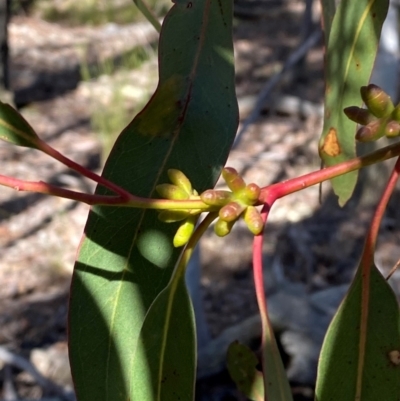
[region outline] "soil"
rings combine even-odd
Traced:
[[[28,358],[33,350],[45,350],[54,344],[65,345],[68,290],[76,252],[88,213],[88,207],[72,201],[1,188],[0,193],[0,343]],[[87,83],[81,81],[79,58],[74,59],[75,50],[85,36],[94,42],[104,30],[87,27],[74,28],[47,23],[33,16],[16,16],[10,22],[11,82],[16,102],[24,107],[20,110],[42,138],[70,158],[97,172],[101,171],[102,141],[91,126],[93,93],[100,93],[108,88],[109,82],[104,76]],[[356,200],[340,210],[327,184],[322,187],[322,205],[319,201],[319,187],[311,188],[283,199],[273,208],[265,241],[265,260],[280,259],[284,275],[291,281],[304,283],[310,291],[349,281],[353,275],[371,214],[371,208],[358,208]],[[265,106],[264,113],[245,133],[238,147],[231,154],[226,164],[240,170],[248,182],[254,181],[263,186],[318,169],[320,163],[317,150],[318,138],[321,128],[321,116],[317,113],[305,117],[298,113],[287,114],[274,109],[274,100],[281,95],[291,95],[319,106],[323,102],[323,65],[322,44],[311,49],[302,63],[285,75]],[[256,2],[261,9],[256,15],[237,12],[234,31],[237,73],[237,91],[239,102],[250,95],[256,96],[268,80],[282,65],[301,42],[303,3],[299,1],[279,2]],[[213,336],[257,311],[251,271],[251,237],[239,223],[230,240],[216,238],[210,231],[202,241],[202,284],[206,314]],[[42,154],[30,149],[18,149],[0,142],[0,156],[3,174],[31,180],[40,180],[85,191],[93,191],[93,185]],[[378,266],[387,273],[400,257],[398,212],[393,199],[384,221],[377,254]],[[225,372],[218,376],[198,384],[197,400],[245,400],[237,393]],[[20,397],[38,399],[43,396],[42,390],[16,368],[13,375]],[[156,84],[154,77],[155,64],[153,59],[132,73],[143,80],[143,94]],[[309,400],[312,396],[312,388],[293,385],[296,400]],[[136,110],[142,100],[131,99],[130,109]],[[399,277],[395,275],[393,283],[400,295]],[[241,122],[248,114],[250,109],[242,107]],[[115,50],[112,59],[125,50],[111,45]],[[93,61],[101,58],[95,53]]]

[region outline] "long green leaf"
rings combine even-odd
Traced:
[[[389,0],[342,0],[337,8],[331,27],[327,44],[325,72],[326,80],[324,125],[319,147],[320,156],[326,165],[331,166],[355,157],[355,138],[356,124],[348,119],[343,113],[343,109],[349,106],[361,105],[360,87],[367,84],[370,78],[380,37],[381,28],[388,9]],[[333,189],[339,198],[339,203],[343,206],[352,195],[357,179],[357,172],[355,171],[339,177],[332,180]]]
[[[173,401],[180,400],[192,400],[194,392],[195,365],[193,361],[195,357],[195,343],[194,316],[189,296],[185,284],[184,275],[180,275],[177,280],[173,280],[158,296],[151,306],[147,314],[141,331],[136,354],[133,361],[132,374],[132,393],[135,400]]]
[[[371,266],[370,272],[366,272],[360,266],[348,294],[339,309],[331,324],[323,344],[318,371],[318,377],[316,389],[316,401],[375,401],[379,400],[392,401],[398,401],[400,393],[400,315],[397,300],[392,290],[375,266]]]
[[[128,126],[119,137],[106,164],[103,175],[138,196],[155,197],[155,185],[168,181],[167,169],[176,168],[185,172],[198,192],[213,187],[225,162],[237,128],[238,114],[234,85],[232,31],[232,1],[200,0],[195,2],[177,1],[164,20],[159,43],[159,87],[146,107]],[[147,359],[149,354],[146,349],[136,352],[143,323],[151,305],[168,283],[180,253],[171,243],[178,225],[161,223],[155,211],[110,207],[94,207],[90,214],[74,272],[71,293],[69,326],[70,358],[78,401],[136,401],[132,373],[133,366],[138,363],[134,358],[147,358],[139,362],[151,370],[154,360]],[[185,366],[195,365],[193,331],[185,330],[189,337],[181,347],[189,347],[176,355],[181,359],[186,359]],[[189,318],[187,302],[177,302],[171,319],[182,311],[184,320]],[[97,188],[96,193],[107,193],[101,188]],[[188,369],[188,375],[193,375],[194,369]],[[192,399],[190,393],[182,401]],[[153,316],[161,321],[164,316]],[[178,290],[175,296],[183,297]],[[142,385],[153,387],[149,382]]]
[[[265,391],[265,400],[270,401],[292,401],[293,399],[291,389],[275,337],[272,325],[268,316],[266,323],[266,328],[263,333],[264,339],[262,348],[263,372]]]

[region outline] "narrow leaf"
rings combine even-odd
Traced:
[[[12,143],[16,145],[30,148],[39,149],[41,141],[31,126],[18,111],[8,104],[0,102],[0,139]]]
[[[161,28],[161,26],[157,18],[153,13],[146,3],[142,0],[133,0],[136,5],[141,12],[145,17],[153,26],[157,31],[158,32],[160,32]]]
[[[195,366],[192,362],[195,358],[195,341],[194,316],[190,299],[185,284],[183,274],[177,280],[173,280],[157,297],[149,309],[140,333],[140,337],[131,372],[133,386],[132,393],[135,400],[169,401],[184,400],[192,400],[194,395],[194,386]]]
[[[334,318],[326,335],[320,357],[316,390],[316,401],[374,401],[378,400],[393,401],[398,401],[400,392],[400,323],[399,307],[395,296],[392,290],[375,266],[371,266],[371,271],[364,274],[360,266],[347,295]]]
[[[227,353],[227,368],[232,379],[240,391],[248,398],[253,401],[264,401],[264,384],[262,372],[258,371],[256,368],[258,361],[253,352],[245,345],[234,341],[229,347]]]
[[[189,2],[180,0],[176,2],[164,20],[159,43],[159,84],[156,92],[145,108],[125,129],[117,140],[104,169],[103,176],[136,195],[147,197],[157,197],[156,186],[169,181],[167,171],[172,168],[181,170],[200,193],[214,186],[224,164],[237,129],[238,113],[234,84],[232,29],[232,1],[202,0]],[[148,386],[147,391],[153,391],[154,382],[138,383],[139,377],[132,375],[132,368],[138,364],[148,365],[148,372],[154,371],[153,360],[147,360],[147,355],[152,355],[140,335],[146,317],[164,322],[181,314],[187,328],[189,316],[187,302],[173,302],[173,313],[166,317],[158,303],[152,303],[168,284],[181,251],[173,247],[172,241],[179,224],[159,222],[156,211],[101,206],[93,208],[88,219],[72,282],[69,325],[70,358],[78,401],[138,401],[133,391],[138,386]],[[185,329],[187,336],[180,349],[181,354],[186,356],[185,365],[190,381],[194,383],[195,349],[192,331]],[[173,334],[181,342],[175,323],[169,323]],[[99,194],[108,193],[103,188],[96,188]],[[192,400],[190,392],[181,401]],[[181,290],[173,294],[182,300]],[[155,311],[148,315],[151,304],[160,316]],[[167,348],[173,345],[167,340]],[[165,355],[172,351],[165,349]]]
[[[263,354],[262,358],[263,362],[263,373],[266,397],[264,398],[269,401],[292,401],[293,399],[291,390],[287,376],[274,334],[271,322],[268,316],[266,324],[267,328],[263,330],[263,336],[265,337],[262,342],[263,343],[262,350]]]
[[[322,13],[322,20],[324,35],[324,37],[326,48],[329,41],[329,36],[331,29],[333,17],[334,17],[336,8],[335,0],[323,0],[321,1]]]
[[[368,84],[373,66],[378,45],[382,26],[388,10],[388,0],[360,0],[356,1],[342,0],[337,8],[330,31],[327,47],[325,69],[326,81],[324,126],[319,145],[320,157],[327,166],[331,166],[355,157],[355,138],[356,124],[348,119],[343,112],[345,107],[361,105],[360,90],[361,86]],[[339,177],[332,180],[332,185],[341,205],[345,204],[352,194],[357,180],[357,172],[355,171]]]

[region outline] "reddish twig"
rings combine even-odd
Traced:
[[[262,331],[262,338],[261,342],[262,352],[262,359],[264,383],[264,400],[268,401],[269,387],[270,385],[278,387],[278,390],[282,397],[285,397],[285,388],[288,384],[286,378],[281,378],[278,373],[277,381],[272,381],[268,378],[272,371],[275,372],[283,372],[284,370],[280,354],[273,331],[272,325],[269,318],[268,311],[267,300],[264,287],[262,255],[263,241],[263,233],[254,236],[253,249],[253,265],[255,289],[257,301],[260,312]],[[270,210],[276,198],[271,196],[268,203],[265,204],[261,212],[261,214],[264,224],[266,223]],[[271,355],[266,351],[271,350]]]
[[[400,156],[397,160],[387,184],[385,188],[381,198],[375,211],[367,236],[365,244],[361,263],[366,262],[367,266],[373,259],[379,228],[389,200],[393,192],[400,175]]]
[[[370,295],[370,283],[371,269],[374,265],[374,255],[377,238],[381,221],[385,212],[389,200],[392,194],[399,177],[400,171],[400,156],[396,163],[380,200],[374,214],[366,239],[360,263],[361,275],[361,286],[362,290],[361,297],[360,332],[359,352],[358,365],[359,372],[364,364],[366,342],[367,340],[367,334]],[[361,396],[361,386],[362,375],[357,376],[356,397],[358,400]]]
[[[89,170],[83,166],[71,160],[43,141],[41,141],[40,146],[40,150],[56,160],[60,162],[73,170],[86,177],[120,195],[120,198],[128,200],[132,198],[132,195],[127,191],[116,184],[97,174]]]
[[[362,157],[358,157],[336,165],[312,172],[308,174],[262,188],[261,194],[259,199],[262,204],[266,203],[267,198],[272,192],[276,198],[276,199],[326,181],[336,177],[371,165],[400,155],[400,142],[396,143],[380,149]]]

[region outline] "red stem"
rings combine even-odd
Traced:
[[[120,196],[103,196],[80,193],[60,188],[41,182],[30,182],[0,175],[0,184],[23,191],[32,191],[77,200],[92,205],[98,204],[107,205],[116,205],[141,208],[168,209],[184,209],[191,208],[211,211],[216,208],[204,205],[201,200],[162,200],[137,197],[115,184],[67,158],[41,140],[37,147],[44,152],[72,169],[117,193]],[[399,142],[374,152],[366,156],[360,157],[298,177],[262,188],[258,204],[271,204],[271,199],[275,200],[292,193],[357,169],[400,155],[400,142]]]
[[[358,371],[362,370],[365,359],[365,352],[367,339],[369,310],[369,303],[371,295],[370,283],[371,269],[374,264],[374,253],[378,234],[381,221],[385,212],[388,202],[392,194],[398,180],[400,172],[400,156],[396,163],[374,214],[366,239],[360,263],[361,275],[361,286],[362,290],[361,297],[361,309],[359,326],[360,328],[359,349],[358,366]],[[361,398],[362,384],[362,375],[358,375],[356,387],[356,399]]]
[[[264,400],[268,401],[268,378],[269,372],[267,364],[270,357],[266,352],[268,341],[271,345],[270,349],[274,354],[271,363],[269,365],[269,369],[273,369],[275,371],[279,371],[282,363],[278,347],[277,345],[268,313],[267,300],[264,287],[262,255],[263,239],[263,233],[255,236],[253,244],[253,263],[254,281],[257,301],[260,312],[262,331],[261,348],[262,346],[262,359],[264,383]],[[276,199],[270,197],[269,202],[265,204],[261,212],[261,214],[264,224],[266,223],[270,210]],[[280,386],[280,391],[282,395],[285,393],[284,384],[280,379],[277,383],[273,383],[274,387],[276,385]]]
[[[378,234],[381,222],[390,198],[393,192],[400,175],[400,156],[397,160],[390,177],[375,211],[367,236],[364,248],[364,250],[361,262],[364,269],[369,269],[372,263]]]
[[[259,199],[260,203],[266,203],[269,195],[273,194],[276,199],[309,187],[322,182],[350,172],[400,155],[400,142],[385,147],[365,156],[355,158],[348,161],[307,174],[262,188],[261,194]]]
[[[268,322],[267,305],[265,294],[264,284],[263,277],[263,272],[262,253],[264,233],[254,236],[253,247],[253,269],[255,289],[257,301],[261,316],[261,320],[263,332],[262,341],[262,348],[264,348],[265,342],[265,337],[264,332]],[[269,214],[270,209],[270,205],[265,204],[261,212],[261,214],[264,224],[265,224]]]
[[[166,199],[151,199],[138,197],[131,195],[127,198],[121,195],[100,195],[83,193],[70,190],[51,185],[42,181],[37,182],[21,180],[11,177],[0,175],[0,185],[12,188],[18,191],[27,191],[41,193],[73,200],[85,203],[89,205],[119,206],[124,207],[131,207],[153,209],[200,209],[206,212],[214,210],[211,206],[206,205],[199,199],[179,201]]]
[[[39,193],[70,199],[88,204],[89,205],[102,204],[113,205],[122,204],[127,201],[120,196],[106,196],[82,193],[58,187],[41,181],[35,182],[21,180],[11,177],[0,175],[0,184],[14,189],[18,191],[27,191]]]
[[[120,195],[121,198],[127,200],[132,199],[132,195],[130,193],[119,186],[99,175],[89,170],[83,166],[71,160],[43,141],[41,141],[40,146],[40,150],[75,171],[82,175],[107,188]]]

